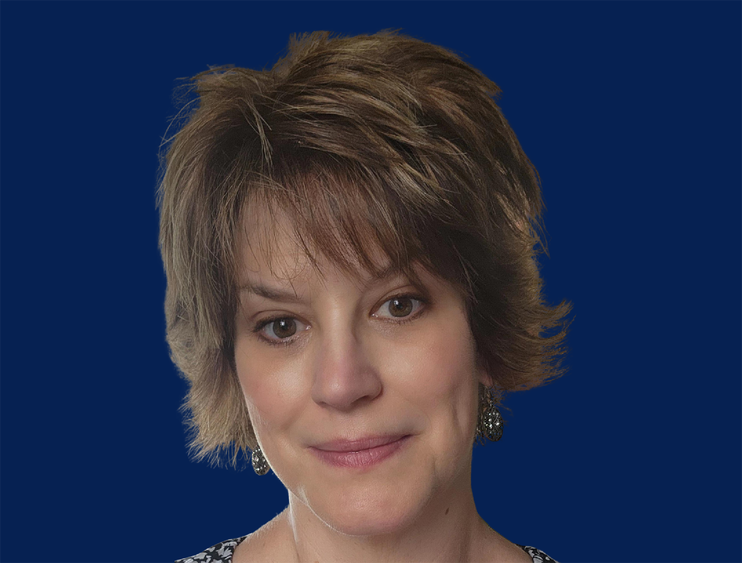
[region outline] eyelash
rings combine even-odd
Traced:
[[[297,338],[293,338],[276,341],[265,338],[260,333],[264,327],[278,320],[292,319],[295,317],[285,316],[276,316],[259,321],[251,332],[258,334],[259,339],[269,345],[274,346],[290,346]],[[408,323],[417,319],[426,311],[429,300],[419,295],[415,294],[404,293],[392,296],[381,305],[388,303],[390,300],[407,298],[419,301],[422,305],[416,313],[399,321],[391,321],[399,325]]]

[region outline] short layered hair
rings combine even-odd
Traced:
[[[291,37],[286,54],[268,71],[226,66],[212,68],[191,78],[184,87],[193,97],[174,121],[179,131],[163,142],[158,197],[161,251],[167,280],[165,306],[167,339],[173,361],[190,386],[181,410],[191,433],[189,445],[194,458],[237,466],[239,456],[257,445],[235,369],[234,334],[238,302],[238,245],[248,209],[255,205],[264,211],[260,221],[269,226],[277,210],[289,218],[294,236],[314,268],[319,252],[347,273],[359,264],[375,275],[380,265],[370,257],[371,248],[380,250],[397,269],[416,281],[415,263],[456,287],[464,298],[479,363],[489,372],[498,405],[506,393],[536,387],[561,376],[571,304],[565,301],[553,308],[545,303],[536,255],[548,251],[543,243],[542,200],[539,176],[496,103],[500,88],[454,52],[390,29],[375,34],[344,37],[321,31]],[[264,236],[265,252],[269,257],[271,236]]]

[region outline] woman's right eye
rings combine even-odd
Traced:
[[[291,317],[273,317],[260,321],[253,330],[254,333],[258,333],[259,337],[267,343],[271,345],[287,345],[293,342],[292,336],[298,332],[297,324],[304,324]],[[262,335],[268,333],[268,337]],[[274,334],[270,335],[271,331]],[[304,330],[309,327],[305,327]]]

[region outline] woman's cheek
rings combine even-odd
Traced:
[[[300,371],[299,367],[269,365],[254,356],[249,369],[240,369],[238,363],[238,375],[251,418],[259,418],[261,424],[280,425],[283,420],[291,418],[303,389],[299,375]]]
[[[444,434],[449,438],[454,434],[462,444],[466,442],[474,428],[478,397],[478,387],[473,342],[467,337],[468,331],[466,325],[458,330],[452,329],[439,331],[430,341],[431,345],[424,355],[420,356],[418,370],[425,383],[417,388],[425,389],[425,409],[435,414],[436,426],[441,438]]]
[[[458,389],[468,388],[475,375],[473,345],[472,341],[467,337],[468,331],[468,326],[459,326],[459,322],[446,325],[438,325],[437,330],[432,330],[425,340],[426,346],[420,349],[416,361],[417,369],[420,378],[424,378],[435,399],[452,398]]]

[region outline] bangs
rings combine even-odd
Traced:
[[[360,277],[362,270],[376,278],[389,269],[403,274],[415,284],[422,285],[414,266],[419,265],[430,273],[455,285],[466,293],[451,257],[451,247],[439,239],[443,229],[437,217],[441,211],[434,206],[421,209],[421,203],[403,199],[392,175],[384,170],[374,170],[360,164],[343,162],[337,156],[308,149],[301,149],[274,156],[275,165],[270,176],[261,175],[249,182],[239,223],[252,234],[242,239],[254,252],[257,248],[273,275],[278,275],[273,266],[274,259],[281,257],[274,247],[280,233],[289,236],[319,276],[325,278],[317,259],[320,255],[349,277]],[[429,202],[439,202],[431,198]]]

